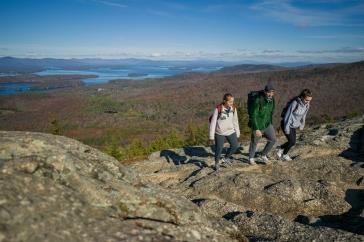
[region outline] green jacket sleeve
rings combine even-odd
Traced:
[[[259,97],[255,99],[253,103],[251,119],[251,128],[254,130],[259,130],[258,116],[260,108],[261,102],[260,97]]]

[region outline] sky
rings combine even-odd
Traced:
[[[265,0],[257,1],[239,0],[77,0],[0,0],[0,56],[8,56],[34,58],[105,58],[109,59],[124,58],[136,58],[186,60],[203,59],[233,61],[294,62],[306,61],[315,62],[351,62],[364,60],[364,0]]]

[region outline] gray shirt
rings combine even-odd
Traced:
[[[304,129],[306,116],[309,109],[309,103],[306,104],[302,102],[301,98],[296,98],[298,99],[293,100],[287,110],[285,114],[284,121],[284,132],[287,134],[291,133],[290,132],[290,128],[300,128],[300,130]]]
[[[219,119],[217,119],[218,117],[218,110],[219,109],[215,108],[211,121],[209,129],[209,139],[214,141],[215,133],[219,135],[228,136],[236,132],[237,137],[241,136],[240,135],[240,131],[239,127],[237,110],[235,108],[234,113],[231,109],[228,113],[228,109],[223,106],[222,109]]]

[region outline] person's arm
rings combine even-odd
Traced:
[[[236,107],[234,111],[233,123],[234,127],[237,137],[238,139],[240,136],[240,131],[238,117],[238,113]]]
[[[251,119],[251,127],[253,131],[259,130],[259,125],[257,119],[259,113],[260,107],[261,97],[256,97],[253,103]]]
[[[293,112],[298,104],[296,100],[294,100],[289,106],[285,114],[284,119],[284,131],[287,135],[288,134],[290,133],[290,129],[289,124],[290,124],[293,113]]]
[[[217,125],[218,110],[219,109],[215,108],[213,115],[211,119],[211,121],[209,129],[209,138],[210,140],[214,140],[215,136],[216,125]]]
[[[309,109],[309,105],[308,105],[306,110],[301,120],[300,130],[303,130],[304,129],[306,117]]]

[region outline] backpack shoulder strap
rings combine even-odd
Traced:
[[[222,104],[220,104],[218,105],[217,106],[218,113],[219,115],[222,111]]]
[[[292,100],[292,104],[294,100],[295,101],[297,102],[297,104],[294,109],[293,112],[294,112],[298,109],[299,103],[299,97],[298,96],[296,97]]]
[[[257,99],[258,98],[259,98],[259,102],[260,106],[259,109],[261,109],[264,105],[265,98],[262,92],[262,90],[258,95]]]
[[[223,107],[224,106],[220,103],[221,104],[217,105],[218,114],[217,119],[219,119],[221,115]]]

